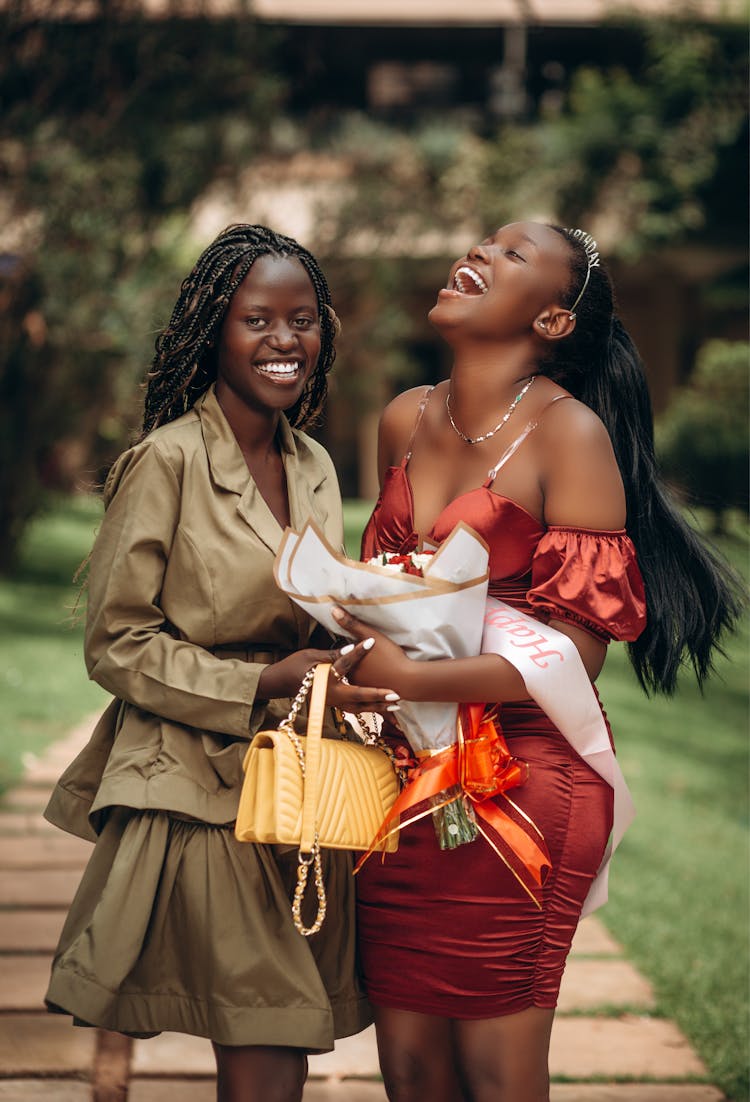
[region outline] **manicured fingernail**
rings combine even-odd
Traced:
[[[386,707],[386,712],[396,712],[400,711],[400,706],[397,704],[391,704]]]
[[[354,648],[354,644],[348,644],[341,648],[339,652],[340,656],[342,656],[347,654],[351,652]]]
[[[336,621],[340,621],[344,618],[344,614],[342,610],[336,607],[331,610],[331,615]]]
[[[375,644],[375,638],[369,637],[363,641],[363,648],[366,650],[370,650]]]
[[[388,701],[397,701],[401,699],[399,694],[395,692],[390,692],[386,694],[384,699]]]

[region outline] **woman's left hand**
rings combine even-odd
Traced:
[[[357,664],[355,669],[349,678],[352,683],[365,685],[376,684],[388,685],[404,699],[408,699],[407,690],[410,674],[415,664],[396,643],[387,636],[339,607],[332,609],[332,615],[341,629],[357,643],[369,638],[375,638],[376,644]]]

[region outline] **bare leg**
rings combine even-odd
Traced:
[[[380,1063],[388,1099],[394,1102],[467,1102],[458,1075],[452,1025],[449,1019],[407,1011],[375,1007],[375,1019]]]
[[[461,1066],[472,1102],[549,1102],[548,1053],[554,1010],[533,1007],[521,1012],[493,1019],[454,1022],[456,1041]]]
[[[217,1066],[217,1102],[301,1102],[304,1084],[307,1074],[307,1057],[302,1050],[289,1047],[261,1046],[226,1046],[213,1043]]]

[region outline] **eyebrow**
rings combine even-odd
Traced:
[[[528,243],[534,247],[539,252],[539,246],[536,241],[528,235],[522,232],[519,235],[521,240]],[[492,237],[487,239],[491,241],[497,241],[499,236],[495,233]]]
[[[239,308],[243,311],[268,312],[272,311],[273,307],[266,304],[241,303]],[[303,304],[301,303],[291,308],[290,313],[308,310],[317,312],[317,302],[315,305],[309,304]]]

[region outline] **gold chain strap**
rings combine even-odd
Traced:
[[[327,903],[317,831],[311,852],[306,856],[300,851],[298,855],[298,871],[292,906],[292,914],[295,927],[302,936],[307,937],[317,933],[321,928],[326,915]],[[315,664],[306,673],[286,719],[280,724],[280,728],[289,738],[295,748],[303,778],[305,774],[305,762],[304,753],[300,739],[294,728],[294,723],[313,683],[316,668]],[[312,865],[318,902],[316,918],[310,927],[305,926],[302,918],[301,909],[309,871]]]
[[[292,906],[292,914],[295,927],[300,934],[305,937],[310,936],[318,932],[321,928],[326,915],[327,902],[323,877],[320,849],[317,832],[310,854],[306,857],[300,852],[298,856],[298,872]],[[305,927],[301,913],[302,902],[307,881],[309,869],[312,864],[318,901],[316,918],[310,927]]]
[[[289,715],[280,724],[279,729],[284,731],[294,746],[299,762],[303,778],[305,773],[305,764],[304,753],[301,742],[294,728],[294,723],[309,692],[313,682],[316,665],[312,665],[304,676],[299,690],[292,703]]]

